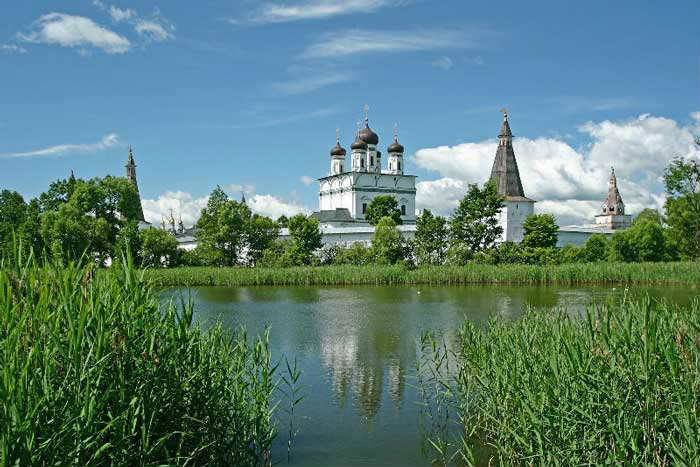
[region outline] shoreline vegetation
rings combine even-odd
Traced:
[[[686,306],[677,306],[647,298],[605,302],[590,306],[584,316],[574,318],[563,309],[548,310],[528,309],[523,317],[513,321],[497,316],[483,328],[465,321],[458,330],[457,349],[452,351],[430,334],[423,335],[418,371],[425,390],[422,395],[434,408],[427,414],[428,444],[434,465],[446,465],[455,457],[467,465],[697,465],[700,461],[700,421],[698,409],[700,388],[700,298]]]
[[[13,262],[2,261],[0,271],[0,396],[0,466],[28,466],[189,465],[244,466],[271,465],[270,450],[277,431],[274,415],[280,380],[270,354],[267,335],[255,338],[246,335],[244,330],[226,330],[219,324],[205,331],[193,322],[194,307],[188,303],[163,303],[128,260],[107,270],[98,270],[93,264],[81,265],[45,261],[43,265],[21,258]]]
[[[559,285],[627,285],[698,286],[700,282],[700,262],[695,262],[615,263],[601,262],[548,265],[503,264],[499,265],[469,264],[462,266],[436,266],[411,268],[404,265],[330,266],[315,266],[282,268],[206,267],[184,267],[169,269],[144,269],[144,277],[155,287],[198,286],[312,286],[391,285]]]

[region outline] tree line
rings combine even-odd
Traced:
[[[598,234],[592,235],[583,246],[556,248],[558,227],[552,214],[530,215],[524,222],[524,240],[520,243],[498,243],[503,232],[497,217],[505,203],[493,184],[471,185],[450,217],[441,217],[425,209],[416,220],[415,238],[408,240],[400,233],[401,215],[396,199],[391,196],[378,196],[367,206],[366,219],[376,228],[370,244],[333,245],[323,247],[319,221],[301,214],[289,218],[282,216],[276,220],[253,213],[246,204],[230,199],[219,186],[214,189],[195,226],[196,248],[191,251],[178,250],[176,238],[167,231],[154,228],[138,229],[139,197],[132,183],[127,178],[109,177],[86,180],[70,178],[53,182],[45,193],[27,202],[16,192],[4,190],[0,193],[0,256],[15,254],[18,243],[26,254],[32,250],[64,261],[86,257],[104,265],[128,250],[137,265],[144,267],[205,266],[254,266],[277,267],[342,264],[389,264],[426,265],[480,263],[558,264],[575,262],[620,261],[626,262],[692,260],[700,258],[700,162],[679,158],[670,163],[663,176],[667,197],[664,214],[647,208],[635,218],[630,228],[616,232],[611,238]],[[281,228],[288,228],[288,239],[279,239]]]

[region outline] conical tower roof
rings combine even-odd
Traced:
[[[128,179],[132,182],[137,192],[139,199],[139,207],[138,220],[145,223],[145,217],[143,211],[136,175],[136,165],[134,160],[132,147],[130,145],[126,167],[126,175]]]
[[[609,179],[607,196],[603,203],[603,214],[610,215],[624,215],[624,204],[620,194],[614,169],[611,166],[611,174]]]
[[[499,136],[499,142],[491,173],[490,180],[495,181],[498,189],[498,193],[506,198],[521,198],[525,200],[530,200],[525,196],[517,163],[512,144],[512,133],[508,121],[507,114],[504,110],[504,121]]]

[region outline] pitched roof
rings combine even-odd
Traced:
[[[506,197],[518,197],[525,198],[524,192],[512,144],[512,134],[508,122],[507,117],[504,117],[503,125],[499,137],[499,143],[492,169],[490,179],[496,182],[499,194]]]

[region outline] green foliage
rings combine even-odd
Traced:
[[[373,258],[371,249],[367,247],[364,243],[357,242],[345,247],[339,247],[331,264],[340,265],[364,266],[372,264],[374,260]]]
[[[371,253],[373,257],[378,264],[395,264],[404,260],[407,254],[406,244],[401,233],[396,227],[396,225],[391,217],[383,217],[377,225],[372,240]]]
[[[658,223],[651,221],[637,223],[626,230],[616,232],[613,236],[610,243],[610,251],[611,259],[615,261],[633,262],[646,261],[662,261],[667,260],[669,256],[663,227]]]
[[[196,236],[198,243],[199,254],[205,264],[221,266],[233,266],[239,264],[244,256],[249,264],[254,265],[263,257],[264,250],[270,247],[278,235],[279,229],[276,223],[269,218],[253,215],[245,203],[230,200],[218,185],[210,195],[207,206],[202,211],[197,224]]]
[[[558,239],[557,234],[559,227],[556,223],[554,216],[550,214],[532,214],[527,217],[523,224],[524,234],[523,245],[527,247],[538,248],[551,248],[555,247]]]
[[[15,238],[14,237],[15,233],[25,221],[28,207],[21,195],[19,193],[7,190],[0,191],[0,258],[10,255],[14,249]]]
[[[473,460],[476,449],[486,442],[491,448],[488,462],[500,465],[698,465],[699,459],[697,395],[700,391],[700,353],[696,344],[700,339],[700,300],[682,309],[646,299],[636,302],[624,301],[591,307],[583,318],[574,317],[566,311],[531,310],[515,322],[497,317],[484,328],[465,321],[459,332],[459,347],[454,357],[443,350],[429,360],[433,368],[448,358],[454,362],[439,388],[457,412],[454,417],[462,427],[464,435],[454,441],[445,437],[433,439],[433,445],[445,451],[453,448],[466,464],[485,463]]]
[[[51,184],[48,192],[41,195],[38,202],[42,208],[40,233],[49,254],[64,261],[79,259],[84,254],[101,265],[112,257],[120,230],[127,221],[137,219],[139,211],[139,197],[133,185],[127,178],[113,177],[106,177],[102,179],[97,178],[87,181],[71,179],[57,181]]]
[[[582,248],[577,247],[571,244],[566,244],[561,248],[559,252],[560,256],[560,263],[562,264],[577,263],[582,262]]]
[[[686,160],[679,158],[670,163],[665,173],[664,178],[667,195],[666,206],[666,221],[670,229],[669,237],[683,258],[700,258],[700,162],[693,160]]]
[[[663,220],[661,215],[658,210],[649,208],[645,208],[638,214],[632,222],[632,225],[639,223],[650,221],[650,222],[654,222],[659,224],[663,224]]]
[[[293,243],[292,251],[288,254],[293,257],[293,264],[302,265],[307,265],[311,263],[312,256],[314,252],[322,247],[321,239],[322,235],[319,229],[319,222],[314,218],[307,217],[303,214],[298,214],[289,219],[288,229]]]
[[[247,230],[247,260],[250,265],[255,266],[262,258],[265,250],[271,246],[279,236],[279,224],[267,217],[254,215],[250,221]]]
[[[605,261],[609,255],[609,241],[603,234],[595,234],[590,236],[580,251],[580,254],[578,258],[579,261],[588,262],[594,262]]]
[[[140,246],[139,256],[144,267],[171,267],[176,265],[178,258],[177,241],[175,237],[168,232],[154,228],[149,228],[140,231],[138,234]]]
[[[276,221],[280,228],[287,228],[289,220],[287,216],[283,215],[281,215]]]
[[[462,200],[450,219],[450,232],[452,245],[461,244],[472,254],[492,247],[498,238],[502,235],[503,231],[498,222],[498,216],[504,206],[503,197],[498,194],[496,186],[493,182],[489,182],[481,189],[475,184],[469,185],[468,192]]]
[[[377,225],[383,217],[390,217],[396,225],[402,225],[401,212],[398,205],[398,201],[391,195],[381,195],[372,199],[368,206],[364,216],[370,225]]]
[[[267,465],[275,428],[272,416],[277,379],[266,336],[251,341],[243,331],[229,332],[216,325],[203,332],[194,322],[192,305],[159,304],[159,296],[126,261],[108,270],[96,271],[93,263],[83,267],[47,262],[43,267],[25,259],[22,267],[5,262],[0,269],[0,379],[0,464],[28,466],[146,466],[163,465],[242,466]]]
[[[447,226],[447,220],[440,216],[435,216],[426,208],[416,220],[415,247],[416,254],[419,264],[441,264],[444,262],[448,244],[449,234]]]
[[[131,257],[135,266],[142,266],[141,245],[141,239],[139,235],[138,221],[134,220],[131,220],[124,223],[117,236],[116,245],[115,247],[116,251],[127,252]],[[121,260],[118,257],[114,260]]]

